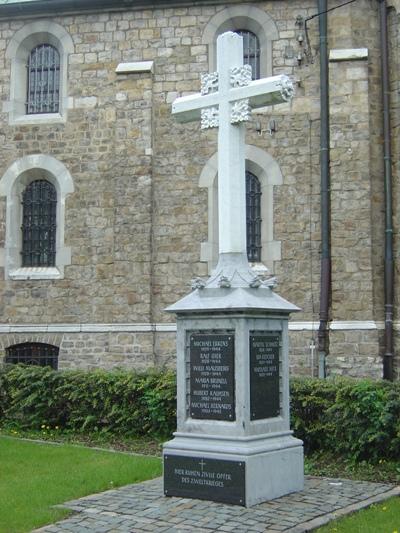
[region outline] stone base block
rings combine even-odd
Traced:
[[[247,507],[282,496],[286,494],[302,490],[304,485],[303,442],[288,434],[231,439],[180,435],[164,445],[164,491],[165,495],[200,499],[242,505]]]

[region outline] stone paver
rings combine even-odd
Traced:
[[[163,496],[161,478],[138,484],[128,486],[68,502],[63,506],[76,512],[73,516],[56,524],[42,528],[35,532],[48,533],[137,533],[146,532],[169,533],[184,533],[188,532],[207,533],[212,531],[252,533],[271,532],[302,533],[313,529],[335,518],[362,508],[395,495],[400,495],[400,488],[392,485],[337,479],[306,477],[304,491],[292,494],[248,508],[212,502],[173,497],[169,498]]]

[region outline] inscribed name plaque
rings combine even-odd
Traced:
[[[245,462],[172,455],[164,455],[164,492],[166,496],[173,496],[203,499],[239,505],[245,505]]]
[[[190,335],[189,355],[190,383],[189,411],[192,418],[199,419],[226,420],[235,421],[234,376],[234,334],[197,333]]]
[[[251,420],[257,420],[279,416],[280,412],[280,352],[281,336],[280,332],[262,333],[250,334],[250,416]]]

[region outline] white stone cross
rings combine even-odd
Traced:
[[[246,213],[245,190],[245,122],[250,119],[251,109],[266,106],[278,104],[290,100],[293,94],[293,86],[290,79],[283,75],[251,81],[251,67],[243,64],[243,38],[236,33],[226,32],[217,38],[217,72],[203,75],[201,85],[201,93],[179,98],[172,103],[172,112],[179,122],[189,122],[201,118],[201,128],[219,127],[218,138],[218,200],[219,222],[219,253],[246,253]]]

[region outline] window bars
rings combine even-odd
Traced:
[[[247,30],[237,30],[236,33],[243,37],[243,58],[244,64],[249,64],[252,68],[252,79],[254,80],[260,78],[260,49],[259,40],[257,36],[253,33]]]
[[[6,348],[5,364],[22,364],[44,366],[48,366],[55,370],[58,368],[58,362],[59,348],[52,345],[41,343],[23,343],[15,345]]]
[[[261,262],[261,186],[257,177],[249,171],[246,171],[246,219],[247,241],[247,254],[249,262]]]
[[[60,81],[60,58],[59,53],[56,48],[48,44],[40,44],[33,49],[30,54],[27,67],[27,71],[28,75],[27,80],[27,95],[26,114],[55,113],[59,113]]]
[[[28,185],[23,193],[22,203],[23,207],[22,234],[22,267],[48,267],[55,266],[56,248],[56,217],[57,195],[55,187],[46,180],[37,180],[32,182]]]

